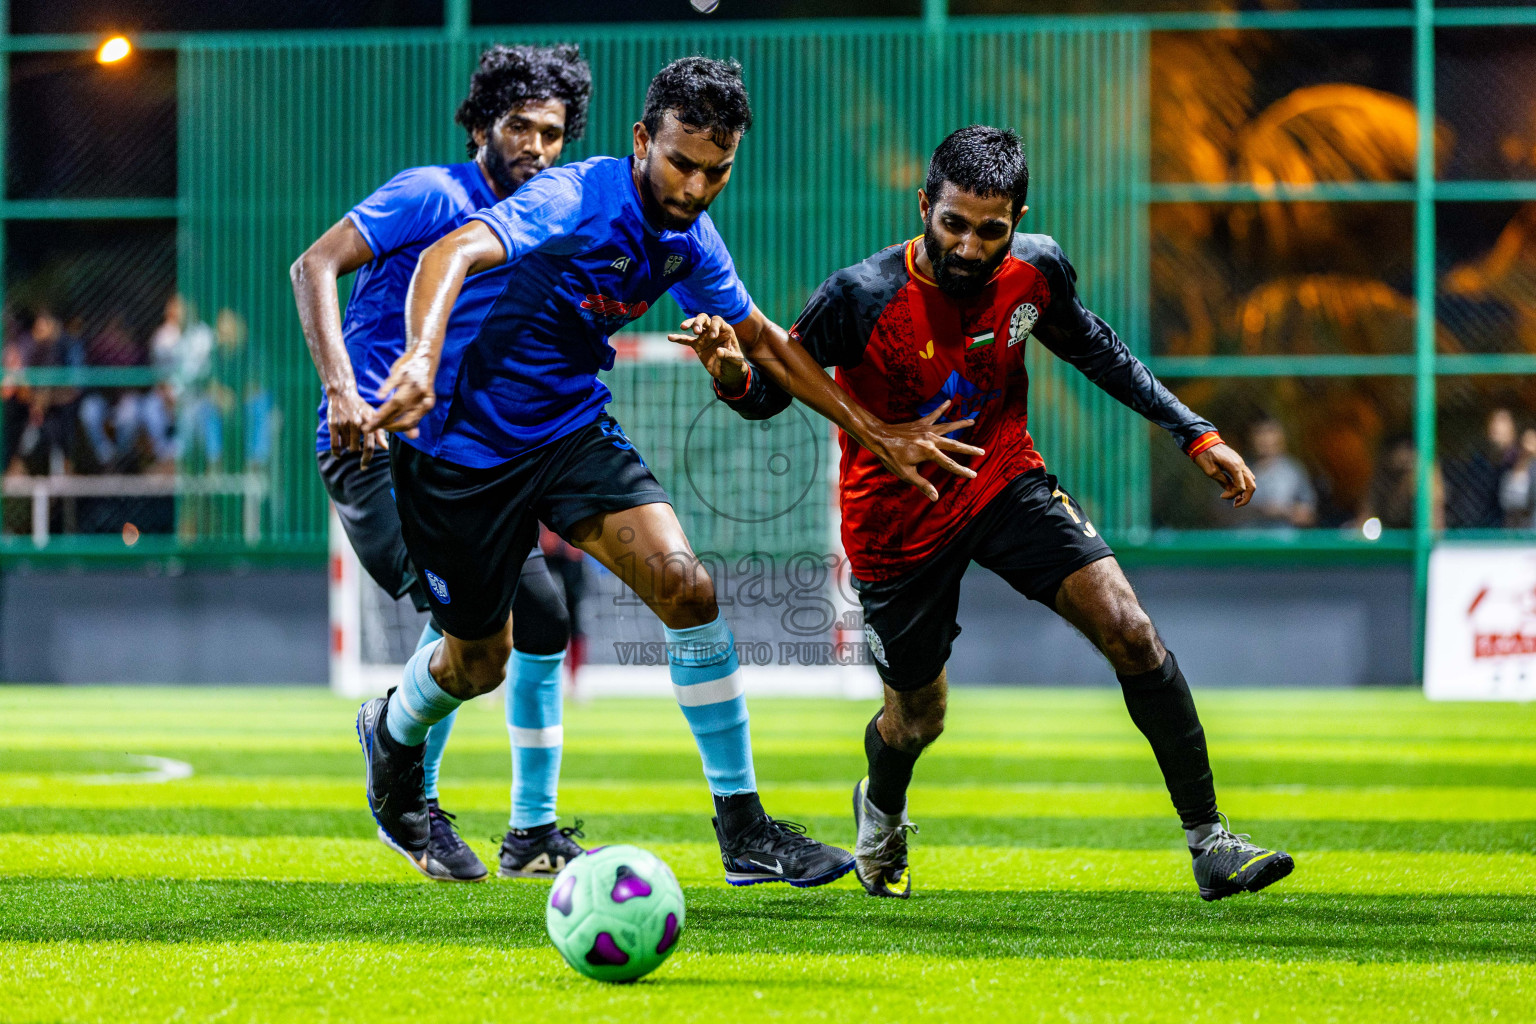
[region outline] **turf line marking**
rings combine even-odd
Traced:
[[[145,772],[115,773],[80,777],[75,781],[87,785],[127,785],[158,784],[193,777],[194,771],[192,765],[184,761],[148,755],[129,755],[130,759],[151,769]]]

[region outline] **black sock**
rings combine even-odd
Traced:
[[[713,796],[716,812],[722,834],[728,838],[738,835],[766,816],[756,791],[728,796]]]
[[[525,829],[509,828],[509,832],[516,838],[527,840],[539,838],[549,834],[555,830],[556,822],[551,822]]]
[[[1213,777],[1208,758],[1205,737],[1186,681],[1170,651],[1159,669],[1131,676],[1118,675],[1131,718],[1150,743],[1175,807],[1186,830],[1218,821]]]
[[[886,745],[877,724],[881,716],[878,712],[867,725],[865,740],[869,780],[865,796],[873,806],[887,814],[900,814],[906,807],[906,793],[910,785],[917,756]]]

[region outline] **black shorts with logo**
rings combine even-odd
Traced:
[[[956,621],[961,580],[972,561],[994,572],[1024,596],[1052,608],[1061,583],[1076,570],[1114,554],[1075,501],[1058,484],[1056,477],[1039,468],[1020,475],[958,531],[954,539],[911,571],[895,579],[875,582],[852,580],[863,610],[866,640],[884,683],[899,691],[915,690],[930,683],[944,666],[960,629]]]
[[[421,570],[435,619],[445,633],[463,640],[483,639],[504,628],[516,594],[520,567],[536,543],[540,519],[564,538],[575,524],[589,516],[670,500],[617,422],[606,414],[597,421],[498,466],[474,469],[432,457],[392,437],[391,462],[401,529],[412,562]]]

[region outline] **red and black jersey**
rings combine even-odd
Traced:
[[[886,249],[833,275],[815,292],[790,333],[824,366],[835,367],[837,384],[873,414],[892,424],[918,419],[949,399],[945,420],[975,418],[976,425],[952,436],[986,450],[967,462],[978,475],[969,481],[930,464],[921,471],[939,490],[936,503],[890,473],[872,454],[841,434],[840,494],[843,540],[855,576],[868,582],[896,577],[928,557],[1018,475],[1044,465],[1028,431],[1028,377],[1024,363],[1025,343],[1030,334],[1112,396],[1172,433],[1187,451],[1208,443],[1214,428],[1178,401],[1076,295],[1074,269],[1054,240],[1044,235],[1015,234],[1010,252],[980,295],[962,302],[944,295],[916,266],[918,239]],[[744,395],[727,401],[748,419],[769,417],[788,405],[789,396],[755,372]]]

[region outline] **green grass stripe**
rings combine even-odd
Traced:
[[[122,733],[81,730],[70,733],[35,733],[6,739],[6,750],[0,752],[0,771],[18,770],[54,758],[91,759],[92,770],[132,770],[122,750],[126,741],[143,753],[174,752],[170,755],[211,764],[227,764],[223,754],[245,757],[301,754],[355,756],[356,740],[349,732],[305,733],[205,733],[148,731],[125,737]],[[1209,745],[1214,762],[1255,760],[1349,764],[1389,762],[1397,764],[1536,766],[1536,743],[1528,740],[1401,739],[1244,741],[1215,738]],[[936,764],[952,760],[1035,760],[1130,761],[1151,759],[1150,749],[1143,737],[1133,732],[1123,738],[1069,738],[986,740],[947,737],[927,755]],[[567,758],[610,757],[696,756],[694,742],[679,716],[664,729],[632,735],[579,735],[570,727],[564,750]],[[862,732],[833,738],[754,737],[754,752],[760,757],[846,758],[862,749]],[[472,757],[476,765],[507,760],[510,748],[505,731],[489,736],[457,730],[451,742],[455,758]]]
[[[368,838],[374,835],[374,821],[358,809],[185,807],[96,808],[0,807],[0,832],[23,832],[36,836],[52,833],[89,833],[99,835],[210,835],[252,837],[285,836]],[[1536,851],[1536,821],[1357,821],[1244,819],[1240,825],[1267,843],[1308,850],[1385,850],[1484,853]],[[925,816],[920,841],[950,845],[1107,848],[1166,850],[1183,836],[1174,818],[945,816]],[[710,826],[703,814],[578,812],[591,843],[635,842],[644,844],[707,840]],[[457,809],[457,824],[464,835],[477,839],[500,834],[506,827],[506,813]],[[846,839],[851,827],[849,814],[800,817],[814,836]]]
[[[181,807],[347,810],[367,817],[360,772],[352,779],[196,777],[163,784],[85,785],[77,777],[0,775],[0,807],[110,808]],[[1251,819],[1386,821],[1536,821],[1536,788],[1476,787],[1244,787],[1217,782],[1221,805],[1239,826]],[[947,816],[1010,817],[1172,817],[1171,803],[1162,785],[933,785],[922,782],[921,775],[909,794],[912,815],[919,820]],[[701,773],[695,770],[676,783],[563,782],[560,791],[562,814],[582,814],[624,808],[656,813],[706,814],[711,806]],[[764,800],[771,813],[794,820],[806,816],[840,817],[849,813],[851,787],[857,776],[836,783],[787,785],[764,782]],[[443,780],[443,800],[453,810],[501,814],[508,808],[508,783],[457,782],[450,753]]]
[[[0,873],[62,877],[115,878],[260,878],[301,881],[337,881],[409,877],[410,867],[379,843],[365,839],[286,837],[255,838],[210,836],[176,837],[55,833],[43,844],[24,834],[0,834]],[[1177,891],[1191,887],[1188,854],[1178,847],[1167,851],[1065,848],[1025,849],[933,844],[913,851],[913,871],[921,884],[934,889],[1116,890]],[[1536,855],[1333,851],[1296,851],[1300,866],[1294,878],[1283,883],[1287,891],[1349,893],[1487,893],[1536,894]],[[720,882],[719,852],[714,842],[658,843],[653,847],[685,882]],[[493,858],[495,844],[469,837],[484,860]]]
[[[8,774],[74,773],[95,774],[133,770],[123,751],[190,762],[198,775],[361,778],[361,756],[355,749],[296,751],[166,746],[120,748],[110,751],[33,750],[8,752],[1,767]],[[1394,760],[1325,762],[1308,759],[1213,757],[1213,768],[1221,785],[1315,785],[1524,786],[1536,783],[1536,771],[1524,764],[1411,762]],[[1018,784],[1048,782],[1109,784],[1131,782],[1155,784],[1162,779],[1150,750],[1123,758],[1041,757],[1024,752],[1016,756],[969,756],[937,749],[921,763],[924,778],[965,785]],[[567,752],[561,776],[568,781],[667,780],[698,777],[698,753],[681,746],[669,752],[631,753],[597,749]],[[862,748],[850,742],[842,755],[756,752],[757,775],[766,783],[823,782],[830,778],[858,779],[868,770]],[[511,769],[506,751],[460,751],[450,742],[444,763],[444,777],[505,779]]]
[[[0,746],[11,738],[84,731],[123,735],[183,732],[194,735],[331,735],[349,729],[357,705],[319,688],[68,688],[12,686],[0,690]],[[1288,738],[1346,743],[1370,740],[1528,741],[1536,732],[1536,705],[1431,704],[1412,690],[1203,690],[1196,685],[1196,697],[1213,743],[1276,741]],[[1117,690],[1106,689],[956,689],[951,703],[948,741],[994,739],[1009,743],[1056,737],[1067,740],[1134,737]],[[857,739],[873,705],[866,701],[757,699],[752,700],[754,735],[759,739]],[[571,737],[626,737],[655,729],[680,730],[681,718],[671,701],[660,699],[568,703],[566,721]],[[460,715],[460,729],[493,737],[504,727],[498,699],[472,701]]]
[[[1263,1020],[1365,1022],[1527,1020],[1536,1015],[1536,971],[1525,965],[1443,964],[1270,963],[1243,957],[1231,961],[1131,963],[1085,959],[952,960],[931,956],[786,955],[697,951],[685,935],[684,946],[653,978],[631,986],[605,986],[576,977],[552,951],[458,947],[451,958],[436,959],[430,946],[347,941],[220,944],[90,943],[0,946],[0,1015],[13,1024],[39,1024],[67,1019],[160,1022],[174,1018],[262,1024],[316,1020],[321,1006],[328,1021],[421,1021],[424,1006],[451,999],[453,1020],[504,1020],[529,1005],[581,1021],[904,1020],[920,1006],[924,1018],[945,1020],[1211,1022]]]
[[[1426,896],[1281,893],[1278,888],[1207,904],[1192,892],[921,891],[910,901],[874,900],[850,885],[798,891],[780,885],[733,888],[718,884],[687,887],[689,948],[696,951],[954,957],[1088,957],[1108,959],[1289,960],[1536,962],[1536,899],[1517,896]],[[536,882],[497,882],[478,885],[145,880],[105,881],[20,878],[0,881],[0,941],[151,940],[173,943],[198,942],[306,941],[417,942],[427,949],[461,947],[544,948],[543,911],[550,887]]]

